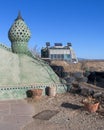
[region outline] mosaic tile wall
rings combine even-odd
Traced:
[[[26,98],[26,91],[28,90],[37,89],[35,88],[43,89],[43,93],[41,94],[45,95],[47,93],[45,91],[46,87],[50,87],[48,86],[32,86],[28,87],[13,87],[15,88],[11,87],[6,87],[8,88],[4,87],[6,88],[0,88],[0,100],[15,99],[22,99]],[[63,85],[56,85],[57,91],[57,93],[65,93],[67,90],[67,86]]]

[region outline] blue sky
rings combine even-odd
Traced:
[[[8,39],[8,31],[17,16],[19,10],[20,10],[23,18],[27,24],[31,31],[32,35],[32,36],[29,42],[29,48],[33,48],[36,45],[38,50],[39,49],[43,46],[45,46],[45,42],[50,42],[52,46],[53,44],[57,42],[62,43],[66,46],[67,42],[71,42],[72,46],[75,51],[77,55],[77,57],[95,59],[104,59],[104,0],[0,0],[0,42],[3,43],[8,46],[12,46],[9,40]]]

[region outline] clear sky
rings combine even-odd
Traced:
[[[72,46],[76,53],[77,57],[84,58],[104,59],[104,0],[0,0],[0,42],[10,47],[11,45],[10,41],[8,39],[8,31],[17,16],[19,10],[20,10],[23,18],[30,29],[32,34],[32,36],[29,42],[29,48],[33,48],[35,45],[39,49],[44,46],[45,46],[45,42],[50,42],[52,46],[53,44],[57,42],[62,43],[66,46],[67,42],[71,42]]]

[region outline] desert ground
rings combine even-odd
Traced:
[[[61,94],[55,94],[57,95],[53,97],[51,96],[43,96],[39,99],[33,98],[28,98],[20,100],[12,100],[0,101],[0,130],[50,130],[48,129],[53,130],[104,130],[104,103],[102,108],[100,104],[98,111],[97,109],[97,112],[92,112],[87,111],[83,104],[80,102],[87,97],[85,97],[79,94],[68,92],[67,93]],[[101,91],[103,91],[102,88]]]
[[[33,104],[35,113],[33,117],[33,121],[29,123],[21,129],[24,130],[62,130],[104,130],[104,109],[103,109],[99,107],[98,111],[96,112],[91,112],[87,111],[81,102],[85,97],[81,96],[77,94],[67,93],[63,94],[58,94],[54,97],[50,97],[46,96],[43,97],[39,100],[31,99],[33,100],[27,100],[28,103]],[[101,111],[99,110],[102,109]],[[102,114],[101,112],[102,110]]]
[[[86,70],[86,69],[90,71],[100,71],[98,72],[104,71],[104,60],[83,60],[81,61],[80,61],[76,64],[72,64],[65,61],[51,61],[51,65],[63,66],[65,72],[81,72],[82,70],[82,72]]]

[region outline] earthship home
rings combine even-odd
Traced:
[[[46,42],[46,47],[43,47],[41,50],[41,58],[44,60],[51,60],[49,61],[55,60],[59,60],[63,61],[63,60],[68,62],[71,63],[78,63],[78,60],[74,51],[72,47],[72,44],[71,43],[67,43],[67,45],[65,46],[62,45],[62,43],[55,43],[55,45],[54,46],[50,46],[50,42]]]
[[[37,88],[39,88],[43,89],[43,95],[45,95],[45,89],[48,87],[55,86],[57,89],[57,93],[65,92],[66,91],[66,87],[65,85],[61,83],[59,78],[47,63],[40,59],[35,56],[32,55],[28,48],[28,42],[31,36],[31,33],[25,22],[22,17],[20,13],[19,13],[13,24],[10,28],[8,32],[8,37],[11,42],[11,48],[6,47],[5,45],[1,43],[0,46],[0,90],[0,100],[9,99],[21,99],[26,97],[26,91],[29,90]]]

